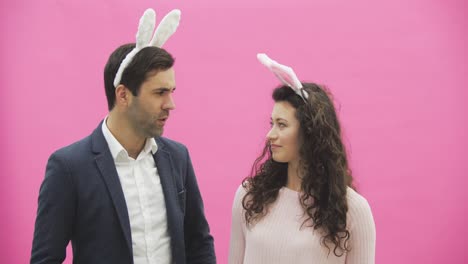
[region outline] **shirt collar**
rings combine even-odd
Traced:
[[[150,153],[150,151],[153,155],[157,152],[158,148],[157,144],[154,138],[147,138],[145,145],[142,151],[146,153]]]

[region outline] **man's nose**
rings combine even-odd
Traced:
[[[176,106],[175,107],[175,103],[172,95],[171,93],[168,98],[164,104],[163,107],[164,110],[174,110]]]

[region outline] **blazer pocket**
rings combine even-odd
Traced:
[[[184,188],[183,190],[179,191],[177,197],[178,195],[179,205],[183,214],[185,214],[186,202],[186,191]]]

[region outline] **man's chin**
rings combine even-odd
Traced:
[[[165,129],[161,128],[154,131],[151,131],[151,136],[149,137],[157,138],[162,136],[164,131],[164,130]]]

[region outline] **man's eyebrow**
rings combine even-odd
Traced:
[[[156,92],[161,92],[170,91],[174,91],[176,88],[175,87],[172,89],[164,87],[160,87],[162,88],[156,88],[151,91]]]

